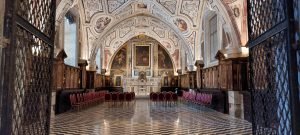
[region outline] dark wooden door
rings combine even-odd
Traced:
[[[2,59],[1,63],[0,86],[1,100],[0,104],[1,108],[0,119],[0,135],[18,135],[49,134],[50,122],[51,91],[53,57],[55,25],[55,0],[5,0],[5,14],[4,37],[9,40],[10,43],[3,49],[0,58]]]

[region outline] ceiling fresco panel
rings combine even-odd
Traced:
[[[108,8],[109,13],[111,13],[120,7],[129,0],[107,0]]]
[[[103,12],[103,9],[102,0],[82,0],[84,6],[85,16],[85,21],[88,22],[90,21],[92,16],[96,13],[101,12]]]
[[[157,2],[158,2],[167,9],[167,10],[173,14],[175,14],[176,10],[177,0],[157,0]]]
[[[194,25],[197,23],[198,13],[201,13],[199,12],[200,6],[200,0],[182,0],[182,3],[180,12],[188,17],[192,20]]]

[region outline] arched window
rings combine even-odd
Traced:
[[[67,57],[64,62],[65,62],[65,64],[72,66],[78,66],[78,60],[77,62],[78,56],[77,38],[77,32],[76,23],[72,21],[71,21],[65,17],[64,24],[64,49],[67,55]]]
[[[218,60],[215,57],[219,49],[221,49],[221,43],[219,35],[221,29],[219,20],[218,16],[215,12],[209,11],[205,14],[204,23],[204,59],[205,67],[210,67],[215,66],[218,64]]]
[[[101,73],[101,59],[100,50],[99,48],[96,56],[96,64],[98,68],[97,71],[97,73]]]
[[[217,17],[216,15],[210,19],[209,24],[209,35],[210,43],[209,41],[210,45],[210,60],[211,62],[216,60],[215,57],[216,54],[218,50],[218,37],[217,33],[218,35],[217,27],[218,29],[217,25],[218,27],[217,22]]]

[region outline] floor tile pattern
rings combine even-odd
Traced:
[[[84,110],[77,112],[70,112],[59,115],[51,119],[51,134],[68,135],[68,134],[87,135],[172,135],[205,134],[212,135],[210,134],[235,135],[244,135],[251,134],[251,124],[244,120],[234,118],[225,114],[220,113],[205,107],[179,103],[176,105],[167,106],[162,104],[155,104],[143,99],[137,99],[135,103],[123,104],[116,104],[106,103]]]

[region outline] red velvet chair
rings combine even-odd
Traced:
[[[153,99],[153,92],[151,92],[150,95],[150,101],[154,100]]]
[[[201,104],[202,100],[202,94],[201,93],[197,93],[196,97],[195,104]]]
[[[115,103],[118,101],[118,93],[115,93],[115,92],[111,94],[112,101]]]
[[[105,101],[107,102],[111,102],[112,101],[111,94],[112,93],[106,93],[105,96]]]
[[[163,102],[165,99],[165,94],[161,92],[158,94],[158,100],[159,102]]]
[[[76,109],[77,111],[81,108],[81,104],[80,103],[76,101],[76,97],[75,94],[70,94],[69,99],[70,99],[70,103],[73,110]]]
[[[125,96],[126,103],[127,101],[128,103],[132,101],[132,94],[131,93],[127,93],[126,91]]]
[[[132,96],[132,100],[135,100],[135,93],[134,92],[130,92]]]
[[[81,108],[87,107],[87,102],[84,101],[84,98],[82,93],[77,93],[76,96],[77,102],[81,104]]]
[[[153,93],[152,96],[152,100],[155,104],[158,100],[158,93]]]
[[[119,93],[118,96],[118,100],[121,104],[122,103],[125,101],[125,97],[124,93]]]
[[[172,94],[170,92],[166,92],[168,93],[165,93],[165,103],[167,104],[171,102],[171,100]]]
[[[175,105],[175,102],[177,104],[178,99],[178,95],[176,93],[172,93],[172,101]]]

